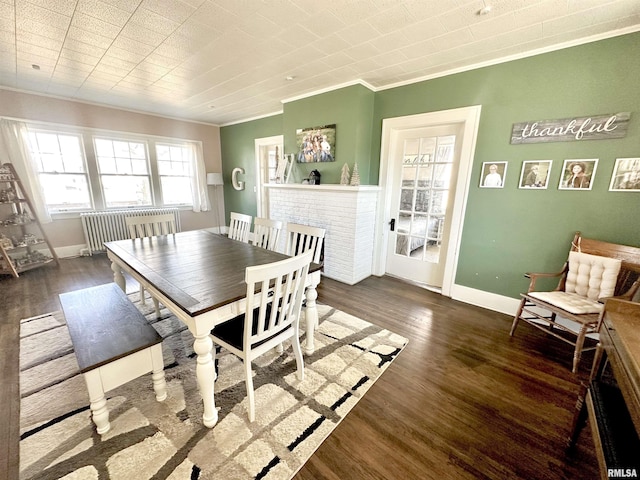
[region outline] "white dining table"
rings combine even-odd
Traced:
[[[236,317],[246,311],[246,286],[244,279],[246,267],[270,263],[284,259],[286,255],[264,249],[203,230],[197,230],[152,237],[106,242],[105,245],[114,275],[114,282],[126,291],[125,272],[135,279],[180,320],[184,322],[195,338],[193,347],[196,354],[196,371],[197,381],[204,405],[203,422],[205,426],[212,427],[217,423],[218,413],[215,407],[214,392],[215,372],[213,343],[209,335],[214,326]],[[316,306],[316,288],[320,281],[322,265],[311,263],[305,293],[305,316],[306,338],[303,348],[306,355],[314,352],[314,331],[318,323],[318,314]]]

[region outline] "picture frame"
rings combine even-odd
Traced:
[[[609,191],[620,192],[640,192],[640,158],[617,158],[614,167],[609,188]]]
[[[597,169],[598,159],[566,159],[564,162],[558,188],[560,190],[591,190]]]
[[[335,162],[336,158],[335,142],[336,138],[336,124],[299,129],[296,130],[297,153],[296,159],[299,163]]]
[[[529,160],[523,162],[521,172],[519,184],[519,189],[527,189],[542,190],[548,188],[549,178],[552,164],[552,160]]]
[[[504,161],[499,161],[497,162],[483,162],[479,188],[503,188],[508,162]]]

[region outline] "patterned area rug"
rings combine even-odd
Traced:
[[[407,339],[328,306],[318,305],[320,320],[315,353],[305,357],[305,381],[297,381],[291,345],[286,343],[284,353],[271,352],[257,359],[253,366],[256,397],[256,421],[250,424],[247,417],[244,375],[241,361],[224,350],[218,354],[219,376],[215,385],[216,405],[219,409],[219,421],[213,429],[202,426],[202,406],[195,379],[195,359],[192,347],[193,338],[184,325],[164,308],[156,320],[150,301],[140,306],[135,293],[131,298],[162,337],[168,397],[164,402],[156,402],[149,374],[107,393],[111,430],[105,435],[98,435],[90,418],[89,402],[83,377],[79,372],[63,315],[59,312],[23,320],[21,324],[20,362],[21,406],[20,479],[206,479],[240,479],[259,478],[285,480],[291,478],[360,399],[406,345]]]

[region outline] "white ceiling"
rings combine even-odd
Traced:
[[[498,61],[640,29],[640,0],[0,0],[0,86],[133,110],[222,125],[280,112],[283,101],[359,81],[376,91],[382,89]],[[484,6],[492,6],[490,14],[478,14]]]

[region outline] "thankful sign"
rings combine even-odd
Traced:
[[[628,123],[630,118],[630,112],[621,112],[621,113],[582,117],[517,123],[512,125],[511,144],[591,140],[621,138],[626,136]]]

